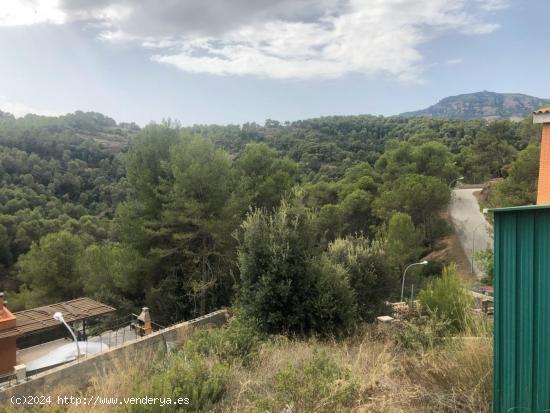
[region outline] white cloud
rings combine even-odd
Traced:
[[[37,108],[27,105],[23,103],[17,102],[12,101],[5,97],[0,96],[0,111],[7,112],[12,114],[17,118],[25,116],[27,114],[33,114],[47,116],[58,116],[61,114],[56,112]]]
[[[171,46],[171,51],[155,54],[152,60],[173,65],[184,71],[222,75],[255,75],[280,79],[292,78],[337,77],[347,73],[382,74],[393,76],[403,80],[416,80],[421,76],[423,59],[418,46],[444,31],[456,31],[467,34],[480,34],[494,31],[498,26],[483,22],[476,15],[466,12],[466,2],[435,0],[351,0],[347,12],[335,16],[325,17],[316,21],[294,23],[283,21],[272,21],[257,25],[248,25],[232,31],[221,37],[209,37],[198,39],[181,39],[178,47]]]
[[[504,9],[510,7],[510,1],[512,0],[476,0],[478,1],[481,8],[487,11],[494,11]]]
[[[135,42],[154,51],[151,58],[157,62],[171,65],[187,72],[220,75],[252,75],[279,79],[330,78],[352,73],[389,75],[403,80],[419,80],[425,67],[420,46],[435,37],[448,32],[475,35],[490,33],[498,28],[497,24],[485,21],[487,13],[508,5],[508,0],[263,0],[213,0],[206,2],[191,0],[167,0],[162,2],[150,0],[61,0],[42,3],[58,4],[49,13],[61,20],[78,20],[90,22],[96,27],[102,40],[112,42]],[[13,3],[36,4],[36,2],[18,0]],[[43,21],[56,22],[53,17]]]
[[[462,63],[464,61],[460,58],[452,58],[454,59],[449,59],[444,62],[445,65],[457,65]]]
[[[30,25],[40,23],[46,23],[61,24],[65,22],[67,17],[64,11],[60,8],[60,4],[59,0],[4,0],[0,7],[0,26],[9,26]]]

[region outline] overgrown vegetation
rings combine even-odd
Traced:
[[[475,258],[483,274],[485,274],[482,280],[482,282],[489,285],[493,285],[494,267],[494,257],[492,249],[485,249],[487,250],[478,251],[475,256]]]
[[[117,204],[125,198],[126,188],[124,182],[125,169],[120,151],[126,147],[129,138],[140,130],[134,125],[117,125],[115,121],[100,114],[78,112],[73,114],[57,118],[52,118],[30,115],[17,120],[10,116],[0,116],[0,277],[2,281],[14,272],[14,267],[19,257],[30,249],[32,243],[51,233],[66,230],[90,240],[103,241],[109,237],[109,221]]]
[[[404,349],[394,344],[401,328],[367,325],[356,331],[352,336],[339,341],[310,339],[305,340],[291,339],[284,336],[266,336],[257,331],[255,325],[246,323],[237,315],[224,328],[195,331],[180,348],[166,355],[163,351],[140,359],[119,361],[116,372],[98,377],[81,393],[126,397],[188,397],[190,403],[176,407],[165,407],[165,411],[204,412],[301,412],[324,413],[359,411],[391,412],[471,412],[481,413],[490,412],[492,347],[487,331],[474,339],[459,334],[453,339],[434,341],[415,348]],[[120,406],[90,406],[88,411],[159,412],[159,406],[147,405]],[[79,389],[64,388],[55,390],[53,394],[78,394]],[[77,411],[81,407],[63,406],[56,411]]]
[[[527,119],[520,123],[370,116],[330,117],[283,124],[271,120],[262,125],[181,127],[169,122],[140,129],[134,125],[120,124],[97,113],[77,113],[58,118],[1,116],[0,127],[0,273],[14,310],[87,295],[117,307],[124,316],[148,304],[157,323],[164,325],[234,304],[246,319],[254,319],[261,334],[285,334],[300,339],[344,337],[364,321],[371,321],[384,310],[384,302],[398,296],[400,277],[405,266],[430,252],[448,229],[441,216],[450,199],[449,185],[462,175],[468,183],[503,177],[492,203],[530,202],[540,128]],[[467,312],[441,303],[466,298],[455,281],[445,274],[440,280],[433,280],[419,298],[427,308],[454,331],[462,331]],[[428,281],[420,274],[415,282],[417,290]]]
[[[471,322],[470,318],[473,307],[473,299],[470,293],[457,276],[455,264],[443,269],[441,277],[431,280],[428,284],[426,288],[419,293],[418,298],[423,310],[428,312],[434,318],[443,322],[448,323],[449,327],[454,332],[464,331]]]
[[[238,250],[238,260],[241,277],[237,302],[246,317],[257,317],[263,330],[269,333],[283,333],[304,335],[314,333],[325,335],[350,332],[356,320],[356,302],[354,292],[350,286],[347,273],[344,268],[324,257],[318,255],[312,218],[299,206],[291,206],[285,200],[271,216],[260,210],[252,211],[242,225],[242,236]]]

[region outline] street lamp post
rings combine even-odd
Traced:
[[[55,320],[64,324],[71,334],[75,342],[77,349],[77,361],[80,357],[80,351],[77,338],[70,326],[68,325],[64,319],[63,315],[61,312],[57,312],[55,313],[54,313],[53,317]]]
[[[414,266],[420,265],[424,265],[428,264],[428,261],[425,260],[423,261],[411,264],[404,270],[402,282],[401,297],[400,302],[403,302],[404,294],[404,289],[406,273],[408,269]]]
[[[476,231],[481,227],[485,225],[485,223],[480,223],[474,230],[473,232],[472,247],[471,267],[471,273],[474,274],[474,266],[475,248],[475,241]]]

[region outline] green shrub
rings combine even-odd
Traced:
[[[329,336],[333,335],[340,336],[352,332],[356,325],[357,317],[357,311],[355,295],[349,284],[347,272],[343,267],[335,264],[324,256],[320,258],[313,260],[310,266],[311,276],[313,280],[313,287],[308,303],[308,310],[310,313],[311,331],[321,336]]]
[[[398,286],[398,279],[389,266],[385,251],[387,244],[380,241],[372,241],[361,235],[337,239],[329,244],[326,255],[333,263],[343,266],[347,272],[350,285],[356,295],[358,315],[363,320],[371,321],[377,316],[383,313],[385,306],[384,302]]]
[[[258,352],[261,342],[265,339],[264,335],[260,333],[257,323],[254,319],[245,318],[237,312],[228,322],[226,326],[219,328],[196,331],[184,345],[184,350],[190,353],[194,353],[204,356],[216,356],[221,360],[229,363],[240,362],[244,364],[248,364]]]
[[[412,350],[416,351],[421,350],[430,349],[442,344],[449,330],[449,323],[436,318],[423,316],[413,319],[410,321],[404,321],[396,331],[395,336],[396,343],[399,348],[405,350]]]
[[[448,322],[449,326],[452,331],[462,331],[467,327],[470,317],[470,311],[473,306],[473,299],[470,293],[464,286],[456,274],[456,266],[453,264],[444,269],[441,277],[430,281],[425,289],[419,293],[418,299],[423,308],[427,310],[429,314],[441,320]]]
[[[257,404],[261,410],[279,411],[314,412],[320,413],[324,412],[331,413],[339,411],[348,411],[359,396],[360,387],[359,382],[351,373],[349,369],[342,367],[330,356],[324,351],[318,352],[316,351],[311,359],[302,366],[287,366],[280,369],[275,376],[274,395],[269,399],[260,400]]]
[[[432,224],[432,235],[433,239],[437,239],[445,237],[451,235],[453,232],[453,230],[449,223],[444,219],[440,217],[435,217]]]
[[[494,258],[493,251],[488,248],[484,250],[478,251],[475,255],[475,259],[484,274],[482,282],[487,285],[493,285],[494,262]]]
[[[212,359],[208,359],[195,353],[186,352],[184,348],[178,352],[167,357],[161,365],[156,369],[149,381],[141,385],[138,391],[141,397],[145,396],[176,399],[181,398],[188,398],[190,402],[186,405],[173,406],[167,411],[183,411],[194,412],[207,411],[220,400],[227,388],[229,373],[229,368],[224,364]],[[155,412],[159,410],[159,405],[132,405],[129,410],[133,412]]]
[[[419,273],[421,277],[426,278],[437,276],[438,276],[442,273],[444,268],[444,264],[438,261],[434,261],[428,261],[428,265],[422,266],[418,272]],[[407,273],[407,277],[409,278],[409,276]]]
[[[282,333],[304,335],[310,334],[328,336],[348,331],[355,322],[356,309],[354,296],[348,281],[346,271],[320,256],[318,248],[315,244],[314,226],[311,215],[302,208],[283,201],[280,207],[270,214],[262,210],[257,210],[250,213],[242,225],[238,251],[238,260],[241,278],[238,294],[237,305],[242,310],[245,317],[257,319],[262,331],[268,333]]]

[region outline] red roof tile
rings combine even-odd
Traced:
[[[545,114],[550,113],[550,106],[549,106],[538,109],[532,113],[536,114]]]

